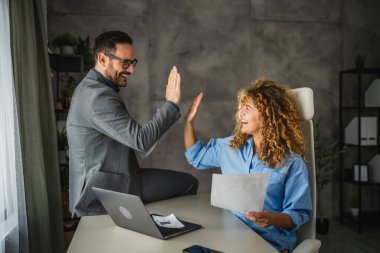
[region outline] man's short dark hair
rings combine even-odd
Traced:
[[[108,31],[110,32],[105,32],[96,37],[94,46],[93,51],[95,62],[96,64],[98,54],[101,53],[114,53],[116,46],[117,43],[126,43],[132,45],[133,43],[131,37],[127,34],[123,32],[119,31]]]

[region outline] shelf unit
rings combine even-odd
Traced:
[[[364,107],[364,91],[362,90],[363,82],[363,78],[367,75],[371,75],[375,78],[380,78],[380,68],[364,68],[362,69],[352,69],[339,72],[339,128],[340,132],[339,139],[339,146],[341,151],[344,147],[356,151],[358,156],[354,159],[356,164],[365,164],[366,162],[363,157],[363,150],[374,155],[377,153],[380,154],[380,143],[379,139],[380,133],[379,129],[380,107]],[[376,214],[376,216],[380,217],[380,206],[378,211],[365,212],[362,207],[362,194],[363,190],[362,187],[378,187],[379,193],[379,205],[380,203],[380,182],[361,182],[361,173],[359,170],[359,180],[355,181],[349,178],[344,174],[351,170],[349,170],[343,165],[346,158],[344,153],[340,153],[339,162],[339,191],[340,199],[339,203],[340,217],[340,222],[342,223],[347,220],[353,222],[359,233],[362,233],[363,223],[367,222],[366,217]],[[361,146],[361,116],[376,116],[378,124],[377,145],[369,146]],[[344,211],[344,190],[345,184],[351,184],[358,188],[359,215],[355,218]],[[345,130],[343,123],[343,117],[347,114],[354,114],[358,119],[358,145],[345,144],[344,138]],[[356,89],[357,101],[356,105],[344,105],[343,96],[343,88],[353,88],[351,87],[344,86],[343,80],[346,75],[350,75],[356,77]],[[379,222],[379,218],[374,221]]]
[[[61,99],[60,94],[60,73],[64,72],[73,73],[71,72],[79,73],[83,73],[83,59],[81,55],[73,55],[53,54],[49,54],[50,65],[51,69],[55,70],[56,74],[56,81],[53,85],[55,90],[54,99],[55,103]],[[62,189],[62,203],[64,227],[64,231],[71,231],[75,230],[79,222],[79,218],[76,217],[72,218],[68,210],[69,203],[68,202],[68,192]],[[68,180],[68,172],[69,166],[68,161],[63,163],[59,162],[60,174],[60,178],[61,188],[65,180]],[[61,118],[66,118],[69,110],[67,107],[62,109],[55,109],[56,121],[57,123]]]
[[[83,59],[81,55],[72,55],[54,54],[50,54],[49,57],[51,69],[55,70],[56,72],[55,93],[54,99],[57,103],[60,99],[60,73],[63,72],[72,73],[74,72],[79,73],[83,72]],[[64,115],[68,113],[68,109],[63,108],[65,109],[57,109],[55,110],[56,116],[56,120],[58,121],[60,115]]]

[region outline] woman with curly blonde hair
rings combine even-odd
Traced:
[[[233,136],[224,138],[212,139],[205,145],[200,141],[196,139],[193,123],[204,93],[199,94],[194,100],[185,117],[184,139],[186,150],[186,158],[191,165],[198,169],[220,167],[223,174],[266,173],[270,173],[264,204],[263,211],[259,212],[251,211],[245,214],[237,212],[233,213],[281,252],[289,252],[294,248],[296,241],[296,231],[311,217],[312,207],[307,168],[303,158],[305,154],[304,140],[299,123],[298,113],[288,87],[282,86],[269,79],[260,79],[238,92],[238,109],[236,115],[236,124]]]

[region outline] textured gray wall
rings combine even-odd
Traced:
[[[366,54],[368,66],[380,66],[379,29],[379,3],[375,0],[352,0],[342,1],[314,0],[310,1],[300,0],[237,0],[231,1],[173,0],[169,1],[147,0],[115,0],[101,1],[49,0],[48,5],[48,21],[49,39],[66,30],[82,37],[89,35],[92,40],[102,32],[110,30],[122,30],[131,35],[134,40],[139,63],[134,74],[131,78],[128,87],[121,92],[132,115],[142,123],[147,120],[164,101],[166,80],[170,68],[176,64],[182,75],[182,96],[181,111],[184,115],[193,97],[200,91],[206,92],[196,123],[199,137],[205,141],[212,137],[222,137],[231,134],[233,129],[236,93],[238,89],[259,77],[266,76],[294,88],[304,86],[312,87],[315,94],[315,118],[322,117],[324,138],[327,139],[338,134],[338,71],[347,68],[352,68],[354,56],[358,53]],[[160,141],[154,153],[148,159],[140,159],[142,166],[165,168],[189,172],[197,176],[200,181],[200,192],[210,192],[211,173],[217,171],[197,171],[189,166],[184,158],[183,135],[183,124],[181,119]],[[332,195],[336,195],[335,187],[330,187],[323,202],[329,216],[334,212]]]

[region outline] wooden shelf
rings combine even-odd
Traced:
[[[361,210],[362,216],[362,223],[371,224],[377,225],[380,224],[380,212],[378,211],[365,211]],[[359,221],[359,217],[354,217],[350,212],[346,212],[342,214],[345,220],[350,222],[353,223],[358,223]]]
[[[359,108],[358,106],[343,106],[340,108],[347,110],[358,110]],[[362,110],[379,110],[380,108],[380,107],[372,107],[360,106],[361,111]]]
[[[359,69],[352,69],[341,71],[338,73],[345,74],[379,74],[380,72],[380,68],[363,68]]]
[[[367,182],[365,181],[361,181],[360,184],[363,186],[367,186],[380,185],[380,182],[373,182],[369,181]],[[356,185],[359,185],[359,182],[360,181],[348,180],[343,180],[344,182]]]
[[[82,56],[80,55],[73,55],[53,54],[49,54],[50,64],[51,68],[57,71],[62,72],[82,72],[83,70]]]
[[[362,145],[358,146],[360,145],[348,144],[344,143],[343,145],[347,147],[351,147],[360,148],[358,147],[363,148],[369,148],[378,147],[378,145]]]
[[[54,111],[57,113],[68,113],[69,111],[69,109],[55,109]]]

